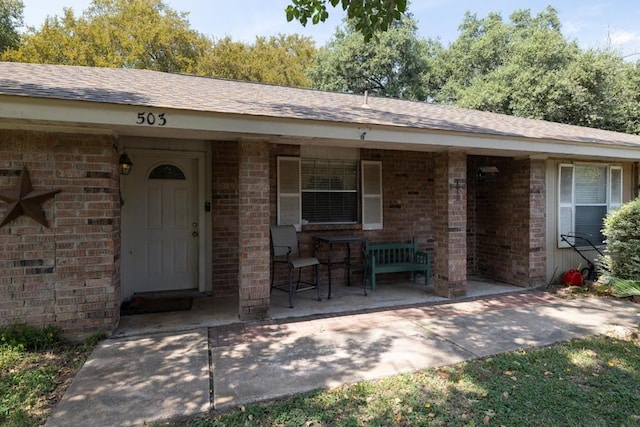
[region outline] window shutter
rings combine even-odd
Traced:
[[[622,168],[619,166],[610,166],[609,193],[609,211],[611,211],[620,208],[622,204]]]
[[[362,226],[363,230],[374,230],[383,228],[382,172],[382,163],[379,161],[363,161],[361,163],[362,191]]]
[[[301,209],[300,158],[294,157],[278,157],[277,184],[277,209],[278,211],[277,215],[278,225],[287,225],[291,224],[295,225],[297,230],[301,230]]]
[[[570,246],[559,237],[563,234],[570,234],[574,232],[574,205],[573,200],[574,196],[573,192],[574,184],[574,167],[570,164],[559,164],[558,194],[558,234],[557,239],[559,248],[569,247]]]

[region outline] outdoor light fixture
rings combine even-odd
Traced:
[[[477,179],[480,183],[481,182],[485,181],[487,173],[488,174],[495,174],[499,172],[498,168],[494,166],[483,166],[478,169],[477,174]]]
[[[129,175],[131,171],[133,164],[128,156],[124,150],[123,152],[119,158],[119,170],[121,175]]]

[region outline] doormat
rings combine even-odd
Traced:
[[[166,297],[168,298],[134,296],[129,303],[123,304],[121,308],[121,315],[132,315],[156,313],[180,311],[190,310],[192,306],[193,298],[189,297]]]

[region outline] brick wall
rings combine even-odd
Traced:
[[[216,142],[213,150],[212,169],[212,245],[213,297],[235,296],[238,292],[238,264],[239,224],[238,220],[239,210],[239,193],[238,189],[239,169],[239,147],[237,142]]]
[[[383,216],[384,226],[383,230],[362,231],[360,224],[354,225],[313,225],[303,226],[303,231],[298,234],[302,254],[312,254],[313,237],[322,234],[345,234],[362,236],[372,241],[409,241],[416,236],[420,248],[432,251],[434,243],[433,218],[434,164],[434,154],[428,153],[362,149],[360,155],[362,160],[371,160],[382,161],[383,183]],[[271,146],[270,171],[270,206],[271,224],[277,223],[277,156],[300,156],[299,146],[281,144]],[[278,282],[286,281],[286,269],[279,269],[276,273],[274,280]],[[334,249],[334,259],[341,259],[347,254],[343,246]],[[407,272],[394,275],[384,275],[385,279],[401,278],[406,279],[410,276]],[[314,280],[312,268],[306,270],[302,280],[310,281]],[[357,263],[363,261],[358,247],[351,253]],[[321,280],[326,286],[327,280],[327,268],[321,268]],[[339,272],[332,276],[338,284],[343,282],[343,275]],[[326,259],[326,247],[320,247],[318,254],[319,258]]]
[[[270,198],[269,175],[269,146],[266,142],[239,142],[239,178],[238,182],[239,194],[239,265],[238,276],[239,314],[242,320],[257,320],[269,318],[270,297],[269,264],[270,259],[269,240],[270,210],[269,202]]]
[[[469,273],[521,286],[531,286],[544,280],[546,258],[545,249],[545,168],[544,161],[538,160],[485,157],[470,157],[469,174],[474,176],[469,189],[474,194],[470,206],[469,223],[475,226],[468,235],[468,243],[475,255],[469,266]],[[496,166],[500,173],[487,175],[485,181],[478,181],[474,174],[480,166]]]
[[[546,252],[546,223],[547,219],[546,214],[546,162],[543,160],[531,160],[530,168],[529,189],[529,210],[530,214],[529,231],[529,277],[528,286],[534,286],[541,285],[546,282],[546,265],[547,261]]]
[[[639,162],[635,162],[631,164],[632,177],[631,181],[632,191],[631,189],[632,198],[637,198],[640,194],[640,171]]]
[[[448,297],[457,297],[466,295],[467,263],[467,157],[465,153],[453,152],[451,153],[439,153],[435,155],[435,190],[433,195],[434,203],[435,242],[434,284],[436,294]]]
[[[363,160],[381,160],[383,176],[383,213],[384,229],[370,233],[370,240],[391,241],[410,241],[412,237],[416,237],[421,248],[431,250],[434,244],[433,213],[434,202],[433,197],[435,186],[434,182],[435,172],[435,156],[431,153],[370,150],[363,150],[362,156]]]
[[[22,167],[28,168],[34,190],[61,189],[60,193],[44,203],[43,210],[51,228],[46,228],[30,218],[21,216],[0,229],[0,323],[25,322],[36,325],[54,324],[67,331],[99,331],[110,332],[119,320],[120,285],[119,280],[120,251],[119,242],[120,218],[118,189],[117,154],[110,137],[18,131],[0,131],[0,190],[6,191],[15,187]],[[7,203],[0,203],[0,216],[5,217]]]

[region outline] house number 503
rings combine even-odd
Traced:
[[[166,125],[167,121],[164,113],[155,114],[150,112],[138,112],[137,117],[136,124],[143,125],[158,126],[162,126]]]

